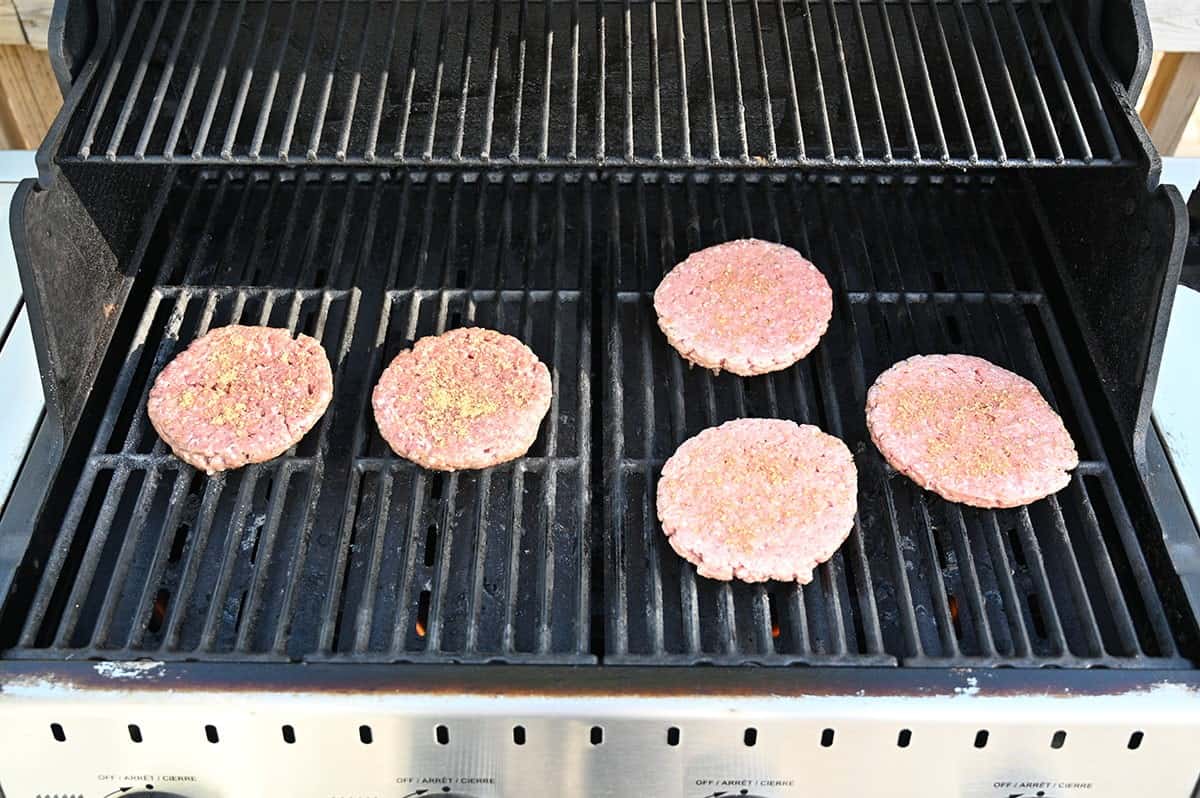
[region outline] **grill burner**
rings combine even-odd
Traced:
[[[1024,184],[1001,176],[848,179],[743,173],[573,175],[200,171],[182,171],[146,236],[142,324],[110,351],[115,383],[93,390],[95,410],[76,431],[82,472],[66,467],[56,486],[70,502],[44,514],[16,593],[0,619],[8,657],[360,660],[647,664],[651,663],[1189,667],[1188,626],[1175,577],[1153,542],[1141,540],[1133,523],[1144,501],[1099,433],[1107,415],[1072,364],[1074,334],[1042,276],[1053,272]],[[701,580],[669,550],[654,518],[653,495],[658,469],[677,444],[705,426],[743,415],[785,416],[820,425],[849,443],[860,468],[860,516],[851,538],[808,586],[723,584]],[[1023,510],[984,511],[946,503],[893,474],[869,443],[862,414],[866,385],[892,362],[915,352],[973,351],[1030,377],[1063,415],[1085,461],[1064,493]],[[144,418],[144,394],[161,364],[206,328],[239,320],[289,326],[321,339],[336,368],[334,401],[318,428],[277,461],[208,479],[169,457]],[[391,357],[417,337],[472,322],[495,327],[526,340],[555,374],[555,403],[529,456],[495,470],[449,475],[426,473],[390,454],[371,421],[368,390]],[[810,255],[835,289],[834,322],[814,354],[786,372],[745,380],[686,368],[656,329],[650,295],[663,272],[694,249],[747,234],[782,241]]]

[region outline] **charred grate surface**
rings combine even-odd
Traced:
[[[524,458],[495,468],[446,474],[424,470],[393,454],[364,408],[352,444],[355,456],[331,596],[343,597],[321,640],[321,652],[382,659],[563,660],[594,662],[589,650],[589,483],[590,390],[576,365],[590,361],[580,291],[443,290],[388,292],[369,368],[371,385],[395,355],[421,337],[461,326],[486,326],[521,338],[550,366],[555,388],[552,406],[537,441]]]
[[[592,572],[600,567],[591,545],[591,293],[586,254],[585,187],[560,180],[548,183],[304,173],[252,178],[225,173],[181,180],[151,240],[164,242],[145,261],[167,287],[155,287],[110,396],[100,391],[99,427],[77,432],[94,440],[67,510],[47,509],[48,543],[30,564],[46,563],[26,608],[7,603],[0,627],[17,632],[7,656],[64,656],[332,660],[592,663]],[[322,340],[335,368],[335,396],[322,422],[292,453],[268,463],[208,478],[171,457],[144,417],[145,393],[164,364],[205,329],[239,320],[299,329]],[[473,323],[518,335],[551,367],[555,389],[551,411],[527,457],[488,471],[446,475],[424,471],[394,456],[378,434],[368,399],[385,364],[418,337]],[[272,287],[208,288],[213,283],[264,283]]]
[[[1114,130],[1120,109],[1104,107],[1101,79],[1076,30],[1074,4],[1036,0],[686,0],[623,3],[610,0],[316,0],[127,0],[82,100],[72,110],[59,161],[384,164],[547,164],[780,165],[835,166],[900,163],[935,166],[1106,164],[1122,162],[1132,149]]]
[[[145,399],[155,376],[169,360],[211,327],[237,323],[274,326],[311,335],[321,342],[334,367],[336,392],[357,316],[358,292],[217,288],[160,288],[153,291],[113,390],[77,488],[67,510],[19,642],[23,647],[102,651],[188,650],[203,654],[281,649],[307,584],[292,576],[303,573],[329,453],[331,414],[327,413],[312,432],[278,459],[209,478],[177,460],[153,430],[145,414]]]
[[[609,663],[822,664],[1134,666],[1151,664],[1185,665],[1155,583],[1037,271],[1046,259],[1029,217],[1003,190],[975,181],[711,181],[690,178],[679,182],[639,181],[612,191],[608,212],[606,335],[606,559]],[[817,425],[848,442],[860,472],[859,517],[849,539],[807,586],[729,584],[701,578],[671,550],[657,521],[654,498],[661,465],[680,443],[708,426],[747,416],[783,417]],[[1084,460],[1068,489],[1021,510],[985,511],[942,501],[891,470],[870,442],[863,411],[867,386],[889,365],[914,353],[976,353],[1030,378],[1062,413]],[[747,379],[687,367],[658,331],[651,295],[663,273],[695,249],[746,235],[782,241],[810,255],[834,287],[835,308],[830,330],[810,356],[785,372]]]
[[[1177,579],[1153,547],[1158,530],[1134,528],[1143,500],[1095,429],[1101,418],[1080,381],[1070,332],[1041,280],[1053,266],[1020,182],[1004,174],[970,178],[794,176],[754,173],[643,174],[269,171],[182,170],[154,229],[146,233],[143,298],[124,309],[136,328],[111,348],[113,382],[98,385],[72,460],[56,480],[63,503],[46,507],[13,593],[0,611],[0,644],[5,657],[562,663],[936,665],[1186,667]],[[741,415],[783,415],[819,425],[849,442],[861,471],[860,521],[851,539],[808,587],[724,585],[698,578],[664,543],[652,504],[658,469],[679,443],[705,426]],[[942,502],[887,469],[867,440],[862,411],[866,385],[897,358],[930,351],[973,351],[1032,378],[1062,412],[1086,462],[1065,492],[1024,510],[985,512]],[[144,419],[144,392],[167,359],[204,329],[239,319],[305,331],[322,341],[335,367],[335,399],[320,425],[283,459],[209,479],[169,457]],[[386,363],[416,337],[471,323],[493,326],[524,339],[553,370],[555,403],[529,456],[501,468],[448,476],[422,471],[393,456],[379,437],[369,410],[370,391]],[[813,355],[785,373],[745,380],[687,369],[658,332],[649,296],[665,270],[700,246],[749,234],[797,245],[827,273],[837,296],[833,325]]]

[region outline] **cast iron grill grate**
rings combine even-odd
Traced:
[[[80,103],[72,110],[58,161],[145,162],[487,165],[491,163],[836,166],[858,165],[1043,166],[1126,163],[1129,146],[1119,141],[1097,85],[1105,85],[1071,21],[1072,4],[1034,0],[690,0],[643,2],[603,0],[264,0],[130,0]]]
[[[1029,213],[1016,206],[1006,190],[978,181],[817,181],[796,179],[765,181],[639,183],[611,194],[606,272],[610,279],[605,413],[609,663],[896,663],[904,665],[1123,665],[1160,659],[1180,661],[1168,618],[1038,272],[1048,260]],[[807,585],[721,583],[700,578],[672,552],[655,517],[654,494],[661,465],[680,443],[708,426],[747,416],[784,417],[816,425],[844,439],[855,454],[860,480],[859,521],[847,542]],[[1030,378],[1063,414],[1083,459],[1068,489],[1027,509],[984,511],[943,501],[895,473],[871,444],[863,412],[866,390],[879,373],[905,356],[938,352],[976,353]],[[663,274],[692,250],[747,235],[790,243],[820,264],[835,290],[835,318],[813,355],[783,373],[746,379],[687,367],[658,332],[651,294]]]
[[[160,211],[140,269],[153,278],[139,331],[113,348],[117,379],[94,390],[99,419],[76,432],[87,456],[59,474],[70,504],[48,509],[0,622],[7,657],[506,662],[1188,667],[1185,606],[1153,531],[1134,528],[1142,496],[1124,480],[1096,428],[1105,415],[1078,377],[1073,345],[1041,280],[1053,267],[1022,182],[1003,175],[962,178],[794,176],[752,173],[511,174],[186,171]],[[780,415],[816,423],[848,440],[860,469],[860,515],[851,539],[809,586],[721,584],[700,579],[667,548],[654,518],[653,492],[658,469],[679,442],[708,424],[752,414]],[[1065,492],[1023,510],[987,512],[944,503],[891,472],[868,442],[861,413],[866,386],[882,369],[910,353],[973,351],[1031,377],[1062,412],[1085,461]],[[338,370],[334,402],[320,427],[281,460],[210,479],[170,459],[145,422],[141,398],[161,363],[203,329],[241,316],[317,333]],[[497,327],[527,340],[556,376],[555,406],[529,456],[497,470],[452,475],[426,473],[390,455],[370,419],[369,392],[385,362],[416,337],[470,322]],[[664,270],[698,246],[748,234],[783,241],[811,254],[835,287],[835,321],[813,356],[786,372],[745,380],[685,368],[657,331],[649,295]]]

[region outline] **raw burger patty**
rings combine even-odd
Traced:
[[[537,437],[538,429],[551,404],[552,384],[548,369],[525,344],[513,337],[486,328],[463,328],[418,340],[412,349],[400,353],[385,370],[373,394],[373,409],[382,436],[397,454],[429,469],[448,470],[486,468],[524,455]]]
[[[324,414],[332,396],[332,376],[328,358],[318,341],[303,334],[293,338],[287,329],[234,325],[209,330],[169,363],[157,377],[148,397],[147,414],[156,431],[180,459],[209,474],[275,458],[299,442]]]
[[[978,357],[963,355],[915,356],[897,363],[880,375],[867,394],[866,420],[874,443],[893,466],[921,486],[949,500],[980,507],[1015,507],[1041,499],[1065,487],[1070,479],[1069,471],[1078,465],[1078,454],[1061,419],[1029,380]]]
[[[810,582],[814,566],[830,558],[850,533],[856,510],[857,472],[846,444],[813,426],[772,419],[739,419],[705,430],[682,444],[664,466],[657,490],[657,514],[675,552],[696,565],[699,574],[715,579],[754,582],[769,580]]]
[[[745,377],[784,369],[810,353],[826,330],[832,314],[832,290],[820,270],[794,250],[781,244],[746,238],[724,243],[694,253],[664,276],[653,297],[660,327],[673,347],[690,362],[717,371],[724,369]]]

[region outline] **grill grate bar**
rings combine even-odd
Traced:
[[[662,95],[659,56],[661,50],[658,39],[658,31],[657,2],[648,4],[650,46],[652,98],[654,133],[654,159],[660,161],[664,158],[663,141],[662,104]]]
[[[1067,158],[1061,163],[1049,158],[1037,158],[1034,162],[1009,160],[1002,163],[989,163],[988,159],[977,157],[973,159],[953,158],[937,161],[938,169],[963,170],[992,166],[1015,170],[1089,166],[1097,168],[1123,168],[1129,166],[1129,161],[1122,159],[1095,158],[1089,162],[1079,158]],[[895,167],[896,160],[886,161],[880,157],[865,157],[861,162],[855,161],[847,162],[835,154],[834,158],[822,157],[818,159],[808,156],[804,160],[790,156],[779,156],[773,166],[822,170],[835,174],[851,165],[857,168]],[[763,165],[753,160],[746,162],[737,158],[724,157],[709,161],[710,165],[721,170],[745,171],[748,177]],[[694,154],[689,161],[673,157],[650,163],[647,157],[645,166],[669,173],[674,170],[695,167],[699,159]],[[539,169],[570,171],[579,168],[583,162],[578,158],[551,157],[537,163]],[[507,158],[500,162],[493,161],[489,158],[465,158],[455,162],[448,161],[442,165],[446,168],[481,169],[508,162]],[[221,162],[221,166],[263,167],[265,158],[236,154]],[[348,157],[336,167],[375,166],[383,165],[379,156],[369,161],[363,156]],[[182,165],[178,158],[148,154],[137,162],[146,165]],[[56,163],[75,164],[109,162],[105,157],[81,158],[63,155]],[[603,165],[618,164],[623,159],[609,155],[603,161]],[[407,157],[403,163],[410,164],[415,160]],[[643,166],[640,157],[636,162],[639,169]],[[930,165],[929,160],[924,160],[918,165]]]
[[[523,105],[526,83],[525,75],[526,69],[527,39],[526,33],[529,17],[529,0],[521,0],[518,22],[517,61],[517,70],[514,80],[515,91],[513,113],[513,121],[512,146],[508,157],[514,161],[520,159],[521,129]]]
[[[277,151],[277,157],[286,163],[290,156],[291,147],[299,117],[302,99],[306,87],[319,27],[315,23],[311,27],[305,48],[302,64],[297,72]],[[315,12],[315,16],[319,16],[324,4],[325,0],[317,0]]]
[[[737,36],[733,0],[726,0],[730,65],[733,79],[735,95],[735,105],[737,112],[738,135],[740,147],[740,159],[746,163],[750,158],[746,124],[746,104],[743,90],[740,61],[737,44]],[[764,92],[764,96],[770,96]]]
[[[675,38],[675,44],[677,56],[677,78],[679,85],[679,109],[681,124],[681,159],[683,163],[690,163],[692,159],[692,136],[690,118],[690,110],[687,75],[686,41],[682,0],[674,0]]]
[[[955,0],[954,7],[962,39],[965,44],[971,68],[974,74],[975,84],[983,100],[982,107],[997,156],[1001,163],[1007,161],[1008,157],[995,111],[995,107],[986,80],[970,26],[961,0]]]
[[[221,8],[220,3],[212,3],[198,48],[180,96],[179,106],[169,131],[162,153],[162,160],[169,162],[174,160],[178,142],[192,102],[202,69],[204,55],[207,53]],[[186,40],[183,29],[177,41],[181,43]],[[151,130],[155,122],[147,122],[147,130]],[[88,153],[81,149],[81,155],[86,158]],[[113,63],[119,65],[122,59],[118,58]],[[144,160],[153,160],[147,156]],[[151,119],[156,119],[152,113]]]
[[[313,125],[306,155],[309,161],[315,161],[318,155],[322,135],[328,111],[334,76],[334,70],[337,64],[346,25],[348,11],[352,0],[343,0],[340,4],[334,37],[334,45],[329,57],[328,65],[318,96],[316,119]],[[435,88],[435,92],[440,90],[440,82]],[[351,120],[347,118],[347,125]]]
[[[876,75],[875,62],[870,47],[866,24],[862,11],[860,0],[853,0],[852,5],[854,12],[858,37],[865,59],[868,77],[879,125],[879,130],[885,161],[892,160],[893,154],[884,113],[882,100]],[[911,112],[907,104],[907,98],[902,96],[901,101],[901,110],[911,127]],[[895,71],[899,79],[900,73],[898,64]],[[900,79],[901,87],[904,82]]]
[[[594,154],[595,160],[603,161],[606,151],[605,143],[607,119],[606,110],[607,96],[606,83],[608,70],[607,65],[607,21],[604,11],[604,0],[596,0],[595,6],[596,22],[596,56],[598,60],[596,94],[596,136]]]
[[[738,646],[738,632],[736,610],[734,605],[733,588],[729,581],[722,581],[718,587],[717,608],[717,639],[728,654],[736,653]],[[708,428],[719,424],[716,403],[716,390],[712,372],[705,369],[702,373],[702,388]],[[722,240],[729,240],[729,234],[725,220],[724,203],[716,203],[717,236]],[[689,208],[692,213],[688,229],[701,230],[698,206],[694,205]],[[738,411],[744,416],[744,399],[739,385],[734,388]]]
[[[471,48],[464,48],[462,55],[462,65],[460,69],[462,76],[462,83],[458,92],[458,114],[455,129],[454,149],[451,150],[451,160],[462,161],[462,143],[467,130],[467,101],[470,95],[470,73],[473,63]],[[472,41],[474,36],[475,12],[476,0],[470,0],[470,5],[467,9],[467,42]],[[547,102],[550,95],[547,88]],[[392,35],[389,30],[389,40]],[[391,47],[389,43],[389,53]]]
[[[1041,51],[1048,54],[1048,58],[1060,95],[1064,101],[1064,109],[1070,119],[1085,162],[1090,162],[1093,157],[1093,152],[1079,113],[1078,106],[1074,98],[1057,51],[1048,29],[1039,3],[1033,3],[1033,14],[1040,37]],[[1011,2],[1007,4],[1011,15],[1016,16]],[[1022,43],[1028,53],[1028,44],[1022,35]],[[1054,130],[1052,121],[1050,129]]]
[[[622,516],[619,503],[623,497],[618,494],[618,487],[608,483],[619,479],[612,462],[626,449],[624,429],[617,414],[605,414],[605,439],[610,460],[605,469],[605,501],[607,518],[611,520],[612,526],[607,538],[610,567],[606,568],[606,593],[619,606],[626,606],[629,591],[627,582],[629,570]],[[619,321],[613,308],[604,306],[605,339],[608,356],[605,377],[611,407],[626,408],[624,381],[613,372],[613,364],[623,362],[623,347],[618,328]],[[608,211],[607,271],[603,272],[612,285],[623,271],[621,248],[621,228],[620,207],[615,180],[608,183],[609,192]],[[628,652],[628,623],[624,614],[614,616],[610,614],[610,626],[606,641],[608,652],[620,655]]]
[[[358,653],[365,653],[369,647],[376,600],[379,593],[378,580],[382,569],[381,565],[384,552],[384,538],[390,514],[392,492],[394,481],[391,473],[385,471],[381,476],[381,483],[376,495],[379,508],[371,538],[370,549],[371,553],[362,600],[358,608],[355,626],[354,651]],[[422,493],[417,492],[410,523],[414,523],[421,509],[420,504]],[[347,523],[352,524],[357,520],[352,515],[347,514]],[[356,488],[361,486],[360,475],[356,475]],[[349,540],[349,534],[344,532],[344,537]],[[415,527],[410,527],[410,531],[415,531]],[[403,627],[397,626],[397,632]]]
[[[384,55],[379,74],[379,87],[374,105],[364,156],[366,162],[373,162],[376,157],[376,152],[391,75],[391,68],[396,36],[398,18],[404,0],[392,0],[392,9],[387,28],[387,38],[383,50]],[[345,161],[350,156],[348,152],[342,154],[340,160]],[[464,76],[469,72],[464,67]]]
[[[939,10],[933,0],[926,0],[934,22],[941,54],[945,61],[953,99],[957,110],[963,134],[965,136],[969,162],[973,164],[979,162],[979,154],[960,84],[957,70],[954,64]],[[1003,165],[1007,160],[1001,148],[998,160]],[[913,22],[914,37],[919,38],[918,30]],[[995,117],[989,119],[994,130],[995,128]],[[932,84],[930,83],[931,99],[932,103]],[[966,34],[969,38],[969,29]]]
[[[475,557],[472,562],[472,582],[470,612],[467,622],[466,639],[466,650],[476,650],[479,645],[479,619],[484,601],[486,556],[488,552],[488,538],[480,534],[475,547]],[[476,529],[482,529],[486,521],[485,512],[491,493],[491,472],[487,471],[480,475],[480,487],[477,500]]]
[[[903,0],[912,45],[916,53],[916,61],[920,68],[923,88],[924,88],[935,135],[940,152],[940,159],[944,162],[950,161],[950,154],[925,52],[911,0]],[[958,94],[957,77],[952,68],[949,75],[956,97]],[[971,144],[971,158],[976,157],[969,127],[967,131],[968,140]],[[881,5],[881,16],[887,17],[886,9]],[[958,103],[961,111],[961,97],[958,97]],[[919,157],[915,148],[913,157]],[[944,38],[939,35],[939,42]]]
[[[247,0],[238,0],[234,23],[230,28],[218,69],[210,89],[209,98],[204,111],[192,153],[193,160],[199,158],[203,155],[212,126],[237,39],[242,28],[242,23],[247,5]],[[173,143],[169,149],[173,158]]]
[[[135,147],[134,157],[140,160],[145,154],[154,128],[161,111],[168,87],[170,85],[195,7],[196,0],[188,0],[178,29],[178,33],[169,53],[147,111],[147,117]],[[114,132],[115,144],[111,143],[106,155],[111,158],[118,155],[119,138]],[[164,4],[164,11],[168,4]]]
[[[718,124],[717,98],[716,93],[712,49],[712,37],[710,29],[708,7],[708,2],[699,2],[701,24],[706,86],[708,95],[708,121],[710,137],[710,157],[715,160],[720,160],[720,134]]]
[[[540,616],[539,621],[537,651],[544,654],[551,650],[551,625],[550,608],[553,603],[555,579],[555,539],[553,535],[544,535],[545,552],[539,565],[541,570],[539,581],[541,588],[538,604]],[[552,338],[549,362],[552,380],[552,393],[545,434],[547,451],[559,452],[560,397],[559,392],[562,371],[560,338],[556,335]],[[557,460],[551,460],[547,476],[549,481],[542,507],[543,516],[538,525],[543,529],[549,529],[557,515],[559,473]],[[538,193],[531,198],[530,222],[526,258],[527,267],[536,260],[538,247]],[[551,283],[558,285],[557,271],[563,260],[563,237],[565,233],[560,214],[553,229],[555,256]],[[561,329],[561,304],[556,296],[551,306],[551,326],[556,332]],[[532,340],[532,315],[529,311],[531,300],[527,292],[522,304],[526,317],[526,340]],[[557,184],[555,208],[562,208],[561,184]]]
[[[1096,118],[1100,123],[1099,128],[1110,154],[1114,156],[1120,152],[1113,129],[1101,101],[1097,84],[1087,66],[1086,58],[1074,31],[1074,26],[1067,17],[1067,13],[1062,4],[1055,3],[1062,29],[1077,72],[1084,84],[1084,90]],[[1035,3],[1035,13],[1042,17],[1040,11]],[[1048,49],[1053,53],[1058,49],[1051,45]]]
[[[417,60],[424,28],[423,20],[428,0],[420,0],[417,9],[415,22],[407,60],[404,95],[400,125],[393,149],[393,157],[404,162],[408,130],[412,110],[418,65]],[[492,83],[493,91],[493,102],[496,76],[496,63],[493,59]],[[492,122],[490,115],[487,124],[489,143],[491,138]],[[498,47],[493,39],[493,58],[497,57]],[[487,150],[485,146],[484,159],[487,159]],[[493,30],[498,33],[499,27],[495,26]],[[499,1],[497,0],[497,14]]]
[[[1005,7],[1009,19],[1016,33],[1015,37],[1028,75],[1038,110],[1050,141],[1054,159],[1060,163],[1065,157],[1057,130],[1029,48],[1026,32],[1019,19],[1011,0],[1006,0]],[[999,38],[988,6],[985,2],[983,6],[994,42],[998,44]],[[1013,104],[1019,108],[1019,99],[1010,78],[1009,87]],[[1078,122],[1078,117],[1068,94],[1067,106]],[[1082,143],[1086,158],[1090,156],[1085,138]],[[1030,143],[1028,153],[1031,160],[1036,158]],[[1002,46],[996,52],[1002,54]]]
[[[632,34],[632,12],[629,0],[624,0],[622,19],[622,41],[624,82],[623,97],[624,125],[624,156],[627,161],[631,161],[634,157],[635,148],[634,143],[634,125],[633,104],[634,88]]]
[[[986,658],[996,658],[999,654],[985,604],[986,600],[983,586],[980,579],[971,543],[971,535],[966,523],[963,509],[955,504],[950,510],[957,533],[952,535],[956,560],[963,575],[967,602],[975,628],[981,655]]]
[[[829,113],[829,106],[827,102],[822,74],[820,54],[818,50],[814,25],[812,20],[811,7],[806,3],[803,10],[803,14],[814,76],[816,82],[817,102],[820,112],[827,161],[836,161],[836,153],[834,145]]]
[[[440,107],[446,56],[446,45],[449,23],[450,0],[444,0],[442,14],[439,24],[438,41],[436,51],[436,66],[433,80],[429,127],[427,132],[425,145],[422,157],[427,160],[432,158],[437,127],[438,113]],[[523,59],[524,37],[522,37],[522,81],[520,85],[523,85]],[[518,96],[518,106],[521,101]]]
[[[1004,54],[1004,46],[1000,39],[988,2],[981,2],[979,6],[991,39],[995,56],[1013,111],[1021,141],[1026,153],[1026,160],[1033,161],[1037,158],[1025,118],[1012,78],[1012,74]],[[1035,74],[1033,75],[1033,85],[1038,88],[1039,97],[1040,93]],[[1015,38],[1021,40],[1019,22],[1017,28],[1018,34]]]
[[[221,147],[221,157],[226,158],[232,156],[234,143],[241,123],[254,74],[254,68],[261,53],[271,8],[275,0],[266,0],[265,11],[261,14],[250,56],[242,71],[242,77],[234,101],[230,119],[226,127],[226,134]],[[170,3],[164,3],[164,7],[170,6]]]
[[[695,656],[701,652],[701,640],[697,585],[694,569],[680,568],[679,593],[683,646],[688,655]],[[682,260],[681,253],[677,253],[675,245],[676,234],[668,196],[666,192],[660,192],[661,201],[660,216],[666,228],[666,235],[662,238],[664,251],[662,256],[664,260],[657,272],[660,278],[670,266]],[[686,416],[683,390],[670,391],[671,445],[677,448],[686,437]],[[670,365],[673,384],[679,386],[683,384],[683,366],[680,358],[670,358]],[[694,201],[694,184],[690,182],[686,185],[689,203]],[[624,449],[614,444],[614,454],[619,455]],[[609,340],[614,342],[618,340],[609,329]],[[695,242],[689,241],[688,251],[694,250]],[[662,461],[653,464],[661,470]]]
[[[580,13],[579,0],[572,0],[570,21],[571,29],[571,66],[567,162],[573,162],[577,158],[579,79],[580,47]]]
[[[368,13],[364,18],[357,48],[357,54],[342,114],[343,122],[335,153],[335,159],[341,162],[345,159],[349,149],[349,142],[357,109],[366,55],[370,48],[369,42],[373,17]],[[331,68],[330,78],[332,82],[333,73]],[[316,139],[319,146],[319,135]],[[337,63],[335,58],[331,63]],[[389,36],[393,35],[389,30]]]
[[[538,155],[539,161],[545,161],[549,157],[550,135],[551,104],[553,81],[553,61],[554,39],[552,4],[546,2],[543,22],[544,36],[543,44],[545,57],[542,79],[543,83],[543,95],[540,121]],[[469,66],[464,61],[463,76],[464,83],[463,104],[461,108],[460,125],[465,122],[466,104],[466,92],[465,88]],[[471,20],[469,16],[468,21],[467,39],[470,40],[470,30]],[[461,146],[456,149],[456,158],[461,155]],[[464,54],[464,59],[468,58],[466,50]],[[461,126],[459,139],[461,144]],[[475,8],[472,2],[471,11]]]
[[[791,118],[791,123],[796,135],[797,159],[803,163],[807,158],[804,134],[800,113],[800,105],[796,81],[796,71],[788,28],[784,0],[777,0],[775,5],[786,73],[788,91],[787,100]],[[680,49],[682,61],[682,33],[680,33]],[[778,152],[776,151],[774,160],[778,160]],[[762,27],[756,23],[756,28]]]
[[[493,8],[492,35],[489,50],[489,64],[488,99],[485,111],[484,130],[484,139],[481,151],[481,160],[485,163],[489,161],[493,136],[495,113],[495,106],[499,68],[499,61],[501,5],[501,0],[495,0]],[[574,149],[574,143],[572,139],[572,153]]]
[[[645,466],[643,474],[646,486],[642,499],[642,523],[643,545],[648,556],[649,594],[645,607],[647,626],[654,653],[663,653],[665,649],[663,606],[663,582],[658,550],[652,537],[658,534],[651,498],[657,489],[657,469]],[[643,438],[643,451],[652,452],[656,436],[655,417],[655,384],[650,337],[642,336],[639,357],[642,366]],[[644,292],[653,289],[647,284],[648,277],[661,275],[651,267],[652,260],[649,245],[650,240],[647,213],[646,188],[644,182],[637,182],[636,189],[638,193],[639,259],[637,266],[640,286]],[[645,303],[639,303],[639,311],[644,317],[641,324],[648,329],[654,322]],[[618,351],[614,360],[620,362],[621,358]],[[615,336],[611,340],[619,343],[619,337]]]
[[[274,62],[268,77],[248,152],[251,159],[259,159],[261,152],[283,71],[284,60],[294,27],[299,0],[290,0],[287,17],[283,27],[283,34],[279,39]]]
[[[837,67],[840,72],[851,139],[853,159],[861,164],[865,156],[855,105],[854,94],[850,79],[838,16],[832,0],[826,0],[825,3],[833,35]],[[884,160],[891,160],[890,146],[886,146]],[[869,50],[865,53],[869,59]]]
[[[91,154],[91,149],[124,63],[145,4],[145,0],[138,0],[130,16],[130,22],[121,39],[103,83],[100,89],[96,104],[87,124],[79,151],[81,157],[86,158]]]
[[[895,36],[887,7],[883,4],[878,4],[879,15],[890,57],[890,66],[895,78],[896,87],[900,100],[900,105],[912,160],[921,161],[922,153],[914,121],[912,108],[905,83]],[[940,122],[937,116],[936,103],[932,103],[932,88],[928,87],[935,126],[944,155],[948,154],[945,149]],[[928,78],[922,46],[918,37],[914,37],[913,43],[917,53],[917,62],[925,72],[926,80]],[[882,104],[879,109],[882,125],[886,131]],[[906,2],[906,12],[911,15],[911,5]],[[865,31],[862,35],[866,38]]]

